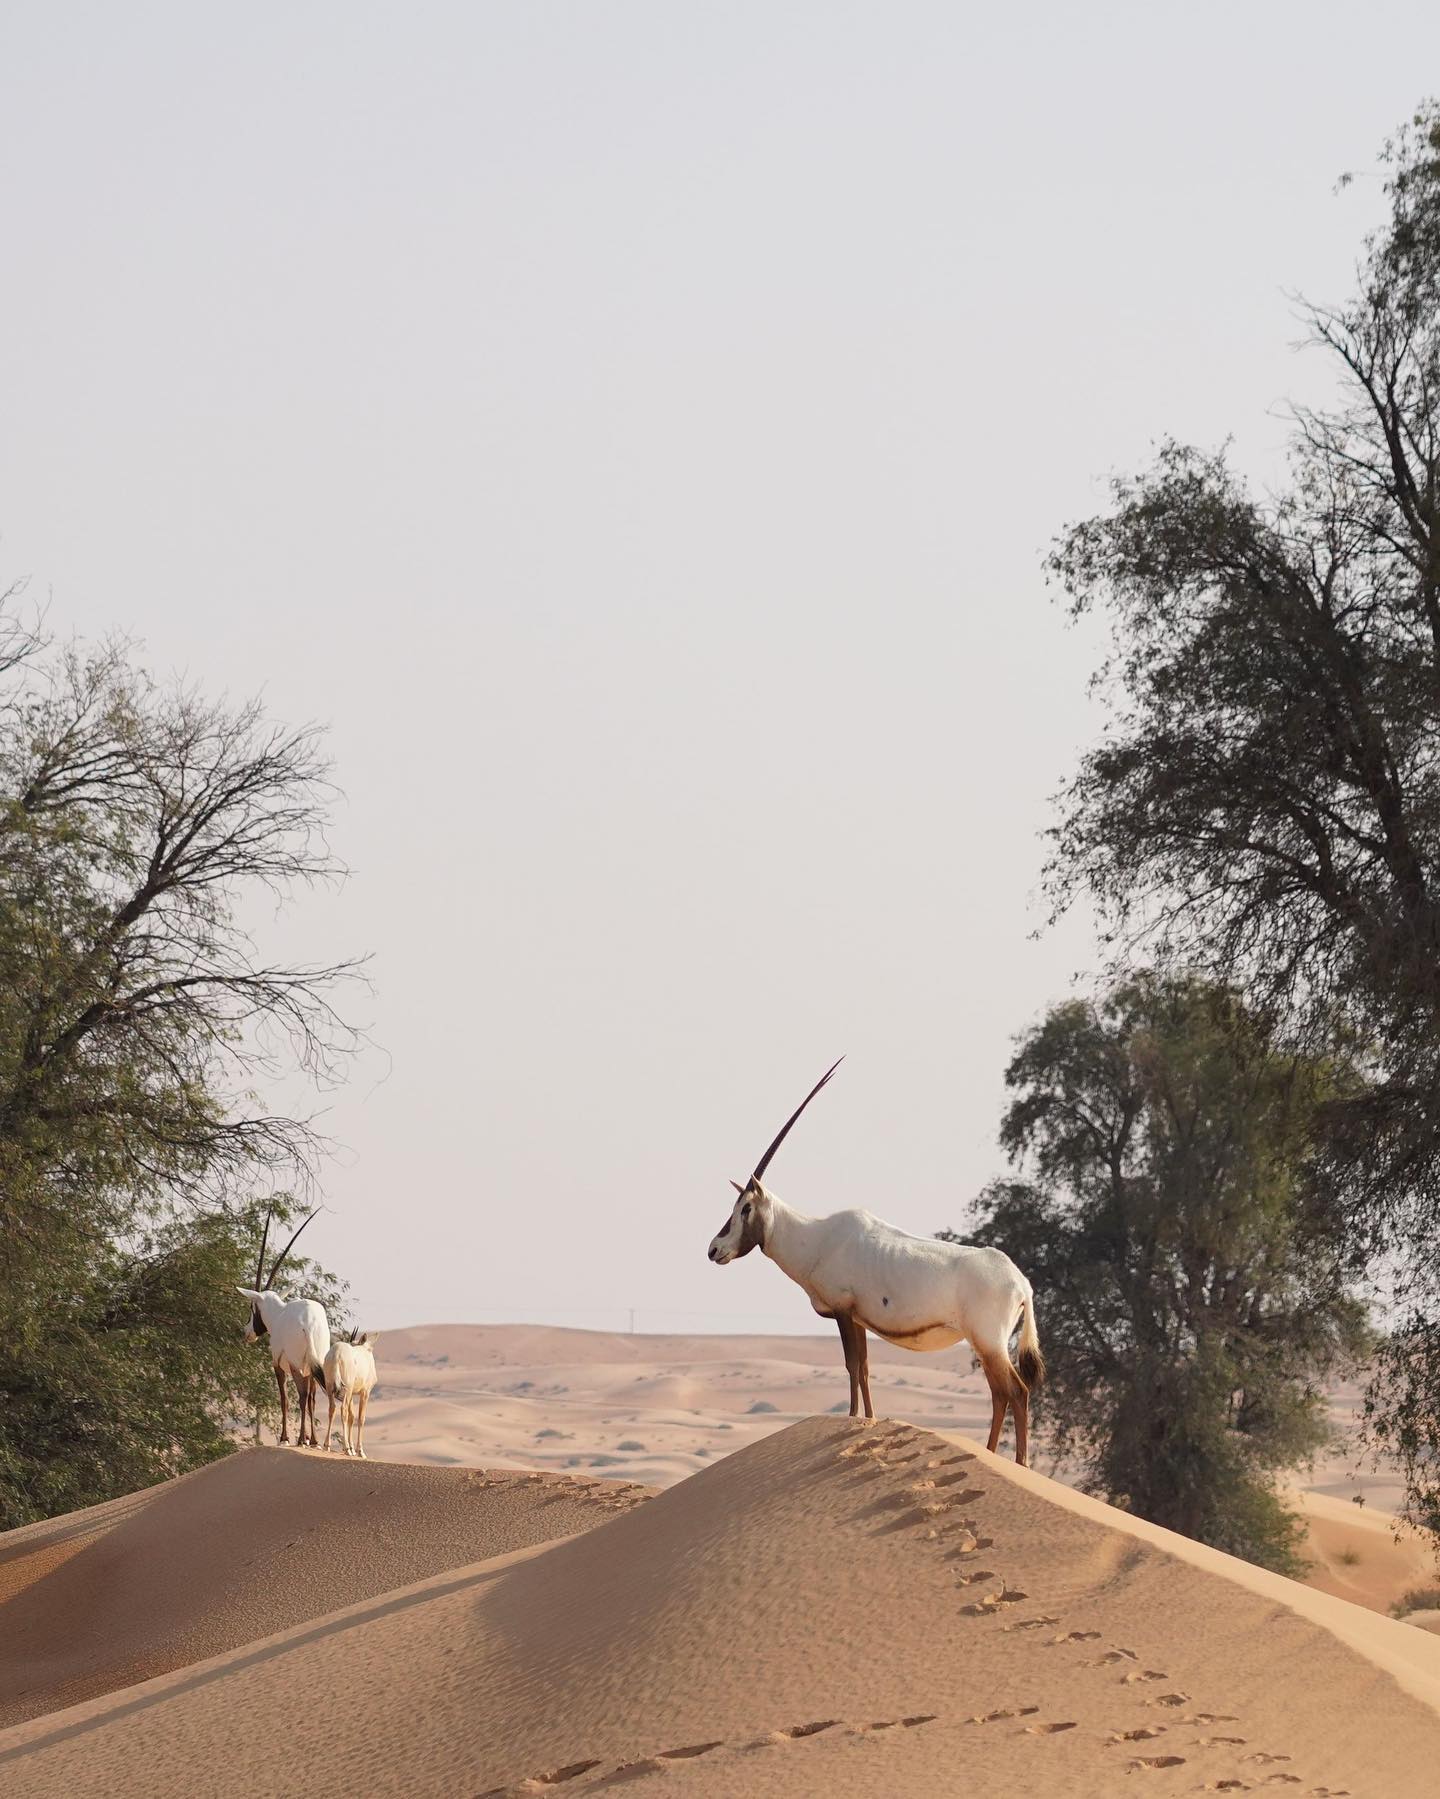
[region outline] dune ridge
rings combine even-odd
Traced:
[[[298,1691],[366,1696],[325,1741],[326,1781],[371,1794],[521,1794],[667,1790],[714,1797],[831,1795],[836,1790],[987,1794],[1292,1790],[1318,1799],[1429,1794],[1440,1753],[1440,1641],[1198,1547],[991,1457],[970,1442],[902,1425],[819,1417],[792,1426],[582,1533],[447,1574],[0,1734],[0,1788],[17,1794],[114,1792],[117,1768],[143,1768],[147,1793],[190,1793],[198,1763],[215,1794],[308,1792],[314,1768],[289,1756],[285,1729]]]

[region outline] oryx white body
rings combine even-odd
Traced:
[[[1015,1416],[1017,1460],[1027,1459],[1028,1390],[1043,1374],[1029,1281],[1002,1251],[913,1236],[860,1209],[813,1218],[788,1207],[754,1179],[739,1194],[726,1225],[709,1246],[710,1260],[722,1265],[758,1247],[805,1291],[815,1312],[838,1323],[850,1376],[852,1416],[863,1396],[866,1416],[874,1416],[869,1397],[867,1331],[906,1349],[932,1352],[967,1340],[980,1359],[992,1393],[992,1427],[988,1448],[995,1450],[1008,1407]],[[1020,1368],[1010,1361],[1009,1338],[1020,1326]]]
[[[282,1412],[281,1444],[289,1441],[286,1375],[294,1380],[299,1398],[299,1445],[305,1447],[308,1416],[310,1446],[316,1446],[313,1391],[317,1382],[323,1385],[325,1360],[330,1348],[330,1331],[327,1315],[321,1303],[309,1298],[283,1299],[272,1290],[237,1289],[251,1301],[253,1310],[247,1341],[266,1335],[279,1390]],[[264,1329],[256,1330],[257,1319]]]
[[[373,1348],[378,1338],[367,1335],[356,1341],[341,1340],[331,1345],[324,1363],[325,1385],[329,1402],[325,1448],[329,1451],[336,1407],[340,1405],[342,1421],[342,1444],[345,1454],[364,1458],[363,1433],[369,1396],[378,1380]]]
[[[878,1337],[916,1351],[941,1350],[967,1339],[976,1349],[1006,1343],[1031,1295],[1031,1286],[1008,1256],[995,1249],[958,1245],[908,1234],[863,1210],[848,1210],[816,1218],[806,1217],[769,1194],[770,1224],[761,1249],[793,1280],[805,1290],[816,1312],[827,1318],[846,1310]]]

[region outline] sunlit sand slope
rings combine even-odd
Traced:
[[[243,1452],[179,1480],[89,1510],[0,1535],[0,1723],[11,1723],[175,1669],[432,1574],[586,1528],[633,1502],[641,1490],[545,1477],[354,1461],[294,1450],[260,1449]]]
[[[1189,1544],[988,1456],[971,1444],[903,1426],[817,1417],[775,1434],[582,1535],[439,1578],[0,1736],[0,1789],[9,1794],[299,1794],[325,1787],[367,1794],[675,1793],[721,1796],[860,1793],[1116,1795],[1262,1790],[1399,1799],[1433,1793],[1440,1760],[1440,1640]]]

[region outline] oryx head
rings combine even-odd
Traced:
[[[269,1227],[274,1209],[268,1207],[257,1264],[254,1289],[236,1288],[242,1295],[251,1301],[250,1319],[244,1334],[246,1344],[253,1343],[269,1332],[263,1316],[260,1303],[263,1293],[271,1289],[274,1281],[300,1234],[318,1213],[319,1207],[304,1219],[275,1261],[267,1277],[263,1274]]]
[[[722,1266],[747,1254],[755,1247],[765,1248],[771,1224],[773,1201],[762,1185],[763,1176],[779,1147],[808,1104],[830,1079],[839,1065],[843,1056],[820,1079],[786,1122],[761,1158],[748,1182],[743,1186],[732,1180],[737,1196],[726,1224],[711,1241],[708,1252],[710,1261]]]

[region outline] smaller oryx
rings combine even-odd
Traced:
[[[939,1350],[968,1339],[981,1362],[993,1398],[988,1450],[996,1450],[1008,1407],[1015,1419],[1017,1463],[1026,1464],[1028,1444],[1028,1396],[1044,1375],[1030,1283],[1003,1251],[910,1236],[861,1209],[813,1219],[784,1205],[761,1184],[770,1162],[799,1116],[840,1065],[837,1060],[786,1122],[743,1187],[732,1181],[738,1196],[726,1225],[711,1241],[708,1258],[722,1266],[757,1247],[805,1290],[816,1314],[837,1321],[850,1379],[850,1415],[857,1416],[862,1395],[866,1417],[874,1417],[869,1393],[867,1331],[914,1351]],[[1017,1361],[1012,1363],[1007,1345],[1018,1323],[1020,1330]]]
[[[330,1405],[324,1449],[329,1450],[336,1407],[340,1404],[342,1420],[342,1443],[345,1454],[364,1458],[363,1433],[368,1400],[377,1379],[374,1351],[379,1335],[353,1330],[349,1340],[341,1339],[331,1345],[324,1362],[325,1384]]]
[[[286,1374],[295,1381],[299,1404],[298,1446],[307,1446],[314,1447],[318,1444],[314,1413],[315,1384],[324,1384],[324,1362],[330,1346],[330,1330],[325,1310],[316,1300],[301,1298],[284,1300],[270,1289],[300,1234],[318,1212],[318,1208],[301,1223],[273,1265],[267,1278],[262,1275],[272,1209],[267,1212],[255,1277],[256,1287],[236,1289],[251,1302],[251,1318],[244,1337],[247,1344],[267,1335],[282,1408],[281,1444],[289,1443]]]

